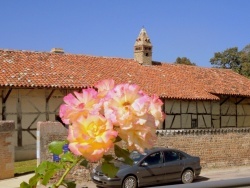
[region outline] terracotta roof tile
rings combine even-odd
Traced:
[[[163,63],[157,63],[151,66],[145,66],[141,65],[132,59],[114,58],[69,54],[59,54],[44,52],[14,51],[12,50],[0,50],[0,86],[19,87],[41,87],[64,88],[74,88],[91,87],[98,81],[103,79],[112,78],[118,83],[135,83],[141,86],[144,91],[150,94],[156,94],[164,98],[179,99],[204,100],[218,100],[218,94],[250,97],[250,80],[230,70],[210,68],[205,68],[194,66],[179,65]]]

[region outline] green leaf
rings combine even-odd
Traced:
[[[124,159],[124,163],[131,165],[133,165],[133,161],[130,157],[130,155],[129,151],[121,148],[117,145],[116,144],[114,148],[115,150],[115,154],[118,158],[120,157]]]
[[[68,152],[64,154],[61,156],[61,161],[66,162],[72,162],[73,163],[76,159],[74,155],[70,152]]]
[[[32,188],[28,183],[24,182],[23,181],[20,185],[20,188]]]
[[[54,154],[59,155],[63,153],[63,146],[68,142],[64,141],[54,141],[50,143],[49,146],[49,151]]]
[[[107,176],[111,178],[115,177],[119,169],[119,168],[114,165],[113,163],[109,163],[105,161],[102,163],[102,167],[101,168],[103,173],[107,175]]]
[[[85,167],[88,168],[88,162],[85,158],[83,161],[81,161],[80,165]]]
[[[35,170],[36,173],[41,175],[45,175],[47,171],[52,170],[56,170],[54,169],[60,170],[58,169],[63,169],[63,165],[62,163],[58,163],[47,161],[43,161]]]
[[[43,178],[42,183],[43,185],[47,185],[48,184],[50,179],[56,172],[57,171],[53,169],[48,171],[47,171]]]
[[[35,170],[36,173],[39,174],[44,175],[47,169],[47,165],[48,161],[43,161]]]
[[[112,155],[105,155],[104,154],[103,159],[108,162],[114,159]]]
[[[29,179],[29,183],[32,188],[34,186],[37,185],[38,181],[41,179],[41,175],[37,174],[34,175],[34,176]]]

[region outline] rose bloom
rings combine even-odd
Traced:
[[[94,114],[98,115],[101,106],[100,99],[96,96],[98,95],[97,91],[91,88],[87,88],[89,89],[84,89],[83,88],[82,93],[74,92],[74,96],[73,94],[69,94],[63,98],[65,104],[60,105],[60,109],[59,114],[62,120],[65,124],[70,124],[81,116],[86,117],[90,114]]]
[[[118,133],[113,130],[113,126],[110,121],[109,121],[104,117],[100,115],[91,115],[86,118],[81,117],[69,127],[68,142],[69,140],[69,150],[76,155],[80,155],[84,157],[91,162],[95,162],[101,159],[105,153],[106,153],[113,147],[113,143]]]
[[[150,97],[150,100],[149,113],[152,114],[155,120],[155,124],[158,128],[161,122],[162,123],[165,117],[165,115],[162,111],[162,107],[163,103],[156,95],[154,95]]]
[[[147,114],[143,116],[145,117],[135,118],[138,121],[133,122],[129,125],[124,126],[120,126],[117,130],[119,134],[119,135],[127,144],[127,148],[131,151],[136,150],[142,153],[143,153],[146,148],[150,149],[154,145],[156,140],[157,140],[156,130],[156,126],[154,124],[154,119],[151,115]]]
[[[98,90],[98,97],[103,99],[108,97],[110,92],[114,87],[115,85],[114,80],[110,79],[105,79],[107,80],[103,80],[99,82],[96,84],[95,85],[95,86]]]
[[[151,148],[156,140],[156,129],[157,127],[163,119],[163,114],[161,111],[161,107],[162,103],[156,96],[150,97],[140,90],[138,86],[133,84],[122,84],[115,86],[110,95],[110,99],[104,102],[104,108],[105,116],[111,120],[119,134],[122,139],[127,142],[129,151],[136,150],[143,152],[145,148]]]

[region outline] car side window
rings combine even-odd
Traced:
[[[165,151],[164,154],[165,162],[169,162],[179,160],[180,159],[179,154],[173,151]]]
[[[145,162],[149,165],[154,165],[163,163],[163,158],[161,154],[161,152],[157,152],[152,154],[147,157],[146,158],[144,161]]]
[[[179,157],[182,161],[182,159],[186,159],[186,156],[185,156],[181,153],[178,152]]]

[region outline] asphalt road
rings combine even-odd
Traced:
[[[194,182],[191,184],[166,184],[162,186],[154,186],[150,188],[250,188],[250,178],[238,178],[236,179],[219,180],[215,181],[208,181],[200,179],[199,180]]]
[[[220,168],[208,169],[203,169],[201,175],[191,184],[181,184],[181,182],[171,183],[160,186],[153,186],[150,188],[221,188],[226,187],[230,188],[234,187],[235,188],[250,188],[250,166],[239,166],[237,167]],[[34,174],[29,174],[21,176],[3,180],[0,180],[0,188],[18,188],[21,182],[25,181],[28,182],[29,180]],[[91,181],[85,181],[87,182],[82,182],[78,184],[77,183],[77,188],[96,188],[96,185]],[[40,188],[46,188],[43,186],[37,186]]]

